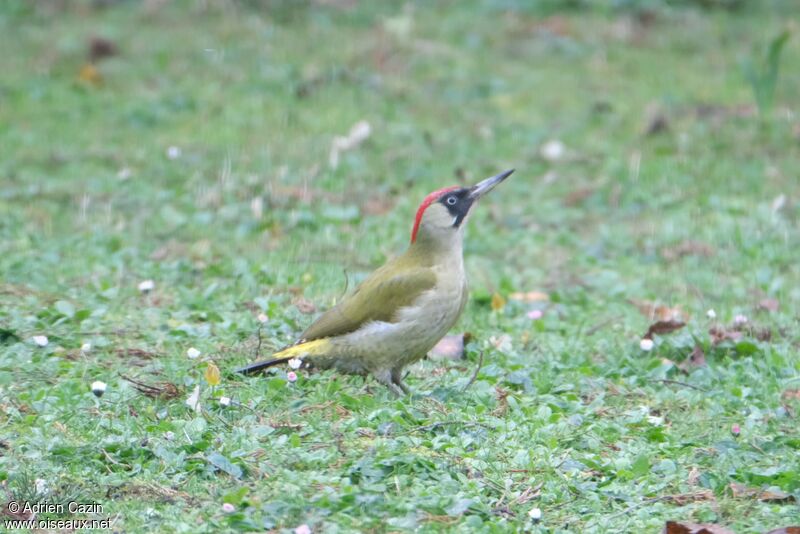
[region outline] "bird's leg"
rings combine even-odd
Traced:
[[[398,397],[402,397],[406,392],[404,389],[404,386],[400,386],[393,380],[393,375],[390,371],[386,370],[384,371],[377,371],[372,373],[375,378],[381,383],[385,385],[388,389]]]
[[[402,368],[396,368],[391,370],[391,381],[398,387],[402,390],[404,394],[409,395],[411,392],[407,385],[404,384],[402,380]]]

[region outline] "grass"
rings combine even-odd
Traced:
[[[355,8],[286,3],[78,4],[9,2],[0,12],[0,278],[0,476],[9,497],[101,503],[124,532],[287,530],[306,523],[315,531],[655,532],[669,519],[722,524],[742,534],[797,523],[800,474],[798,311],[800,302],[798,153],[800,60],[796,41],[786,45],[773,115],[758,118],[741,60],[779,32],[796,10],[785,4],[747,6],[739,12],[654,4],[655,21],[631,11],[587,8],[546,13],[513,1],[397,5],[359,3]],[[322,372],[287,383],[284,369],[264,378],[238,378],[231,370],[291,341],[314,317],[299,310],[310,302],[321,310],[407,243],[415,204],[435,187],[473,182],[511,166],[518,172],[484,201],[470,222],[465,253],[473,295],[457,330],[473,334],[464,362],[424,361],[410,369],[414,397],[397,399],[373,380]],[[640,339],[653,320],[633,305],[651,302],[689,317],[686,328],[656,337],[653,351],[640,350]],[[371,138],[329,166],[330,142],[362,119],[371,124]],[[79,77],[91,36],[113,40],[120,52]],[[732,494],[731,482],[790,494],[778,502]],[[564,142],[567,154],[556,162],[541,157],[540,147],[552,139]],[[549,302],[530,304],[508,299],[512,292],[548,292]],[[210,360],[222,370],[221,384],[211,387],[203,378]],[[199,385],[201,410],[197,414],[183,402]],[[696,345],[704,351],[706,365],[686,365]],[[95,379],[109,384],[99,400],[89,390]],[[159,389],[143,395],[124,376]],[[731,327],[736,315],[746,315],[752,328]],[[533,305],[545,309],[541,321],[525,316]],[[713,343],[712,327],[736,338]],[[465,392],[481,351],[485,364]],[[145,295],[136,286],[149,278],[156,288]],[[509,300],[502,308],[490,304],[495,293]],[[31,342],[34,335],[48,336],[46,348]],[[535,507],[543,512],[537,524],[527,514]]]

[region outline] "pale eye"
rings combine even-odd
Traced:
[[[456,197],[450,196],[452,197],[448,197],[446,201],[448,205],[454,205],[458,202],[457,201]]]

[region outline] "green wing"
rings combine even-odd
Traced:
[[[398,309],[412,304],[421,293],[436,286],[436,275],[428,268],[403,268],[402,263],[395,260],[377,270],[360,284],[353,293],[322,315],[302,334],[301,339],[308,341],[323,338],[346,334],[355,331],[362,325],[371,321],[392,321]]]

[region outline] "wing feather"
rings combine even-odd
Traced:
[[[322,315],[306,329],[300,338],[307,341],[346,334],[355,331],[364,324],[373,321],[381,321],[392,322],[399,308],[411,305],[423,292],[434,287],[436,283],[436,274],[429,268],[401,268],[396,261],[378,269],[358,286],[355,291]]]

